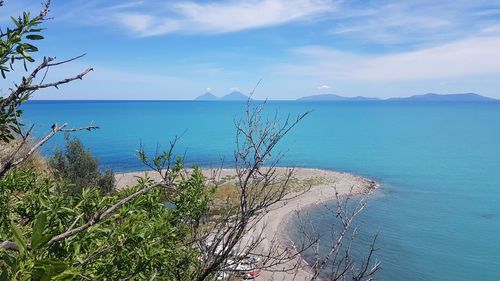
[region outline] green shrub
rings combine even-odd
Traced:
[[[68,230],[82,226],[121,200],[151,185],[153,181],[147,178],[139,179],[137,185],[124,188],[108,195],[102,195],[97,188],[84,189],[78,196],[63,196],[65,185],[35,171],[18,169],[12,171],[0,180],[0,241],[13,241],[20,251],[0,250],[0,280],[152,280],[151,276],[157,276],[157,280],[194,280],[200,270],[199,251],[192,229],[201,216],[206,215],[208,202],[211,197],[212,192],[204,188],[205,179],[200,170],[196,168],[193,173],[179,178],[179,189],[172,194],[172,200],[176,205],[175,209],[165,208],[164,193],[161,188],[156,188],[139,196],[120,207],[111,217],[67,239],[48,245],[49,239]],[[181,171],[180,165],[173,169]]]
[[[102,194],[107,194],[114,190],[115,180],[114,174],[110,169],[103,172],[99,172],[99,164],[97,158],[92,155],[90,150],[86,149],[78,139],[67,140],[66,148],[64,152],[58,149],[56,149],[54,156],[49,159],[49,164],[53,171],[54,176],[60,180],[66,182],[74,187],[69,190],[73,195],[80,194],[83,189],[93,188],[98,187]]]

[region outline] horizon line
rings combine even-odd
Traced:
[[[488,99],[491,101],[500,101],[499,98],[481,95],[473,92],[441,94],[430,92],[423,94],[418,94],[407,96],[377,97],[369,97],[360,95],[354,96],[345,96],[334,94],[321,93],[293,98],[282,99],[260,98],[252,98],[252,96],[244,94],[248,99],[234,100],[225,100],[220,97],[214,95],[217,99],[198,100],[197,98],[202,96],[202,95],[189,99],[170,99],[172,98],[161,99],[88,99],[84,98],[80,99],[55,99],[33,98],[28,101],[187,101],[226,102],[245,102],[249,100],[252,101],[298,101],[305,102],[316,101],[331,102],[354,101],[362,101],[366,102],[373,101],[396,101],[399,99],[408,99],[414,97],[430,95],[445,96],[451,96],[472,94],[481,97]],[[319,97],[322,96],[335,96],[341,98],[346,98],[346,100],[327,100],[329,99],[321,100],[322,99],[313,100],[303,99],[306,98]],[[360,100],[354,100],[357,98],[364,98]]]

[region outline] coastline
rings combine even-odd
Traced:
[[[263,237],[263,242],[259,250],[263,252],[271,248],[282,251],[295,252],[287,230],[290,220],[298,211],[306,212],[308,208],[321,205],[336,198],[336,191],[340,195],[354,194],[364,194],[378,188],[378,184],[371,180],[352,174],[330,170],[311,168],[295,168],[294,177],[298,183],[307,183],[309,189],[305,192],[296,192],[291,194],[290,199],[280,202],[265,214],[262,218],[245,236],[239,246],[241,248],[251,241],[253,236],[257,233]],[[312,275],[309,266],[299,254],[295,258],[277,266],[262,270],[258,280],[309,280]],[[152,172],[129,172],[129,173],[116,174],[117,189],[135,183],[137,177],[148,174],[153,179],[160,179]],[[219,178],[234,176],[234,169],[221,169]],[[203,169],[204,176],[212,177],[212,169]],[[291,272],[285,270],[295,265],[299,265],[295,271]],[[283,172],[286,168],[276,168]]]
[[[316,206],[321,206],[330,201],[336,198],[336,191],[340,195],[348,195],[346,194],[358,195],[365,194],[378,188],[378,184],[371,180],[352,174],[330,170],[310,168],[297,168],[295,171],[295,176],[300,179],[319,179],[311,184],[310,189],[296,197],[281,203],[268,212],[256,226],[253,231],[259,233],[261,230],[263,235],[271,244],[278,244],[278,250],[285,251],[289,251],[295,254],[296,252],[288,232],[288,228],[290,220],[297,212],[307,213],[307,210]],[[312,275],[310,267],[301,255],[297,255],[294,259],[266,270],[262,270],[259,280],[297,280],[295,281],[309,280]],[[297,265],[296,271],[287,271],[285,270]],[[252,231],[248,235],[249,240],[252,235]]]

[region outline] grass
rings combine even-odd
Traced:
[[[220,206],[221,208],[225,208],[229,206],[234,206],[238,204],[240,196],[240,192],[236,176],[226,176],[220,180],[217,187],[215,191],[214,200],[216,206]],[[304,179],[300,179],[292,177],[289,181],[286,187],[286,192],[294,193],[295,192],[302,192],[308,189],[313,186],[321,184],[326,183],[325,179],[318,177],[312,177]],[[267,187],[268,188],[277,188],[284,183],[279,181],[274,184]]]
[[[49,170],[47,163],[43,157],[37,152],[35,152],[25,161],[21,164],[20,168],[27,169],[34,169],[38,171],[46,174]],[[17,149],[20,142],[19,140],[14,140],[8,143],[0,142],[0,161],[4,162],[8,160],[9,157],[11,157],[12,153]],[[17,155],[21,155],[29,150],[29,146],[24,145],[20,150]]]

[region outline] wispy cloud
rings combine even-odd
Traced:
[[[179,0],[166,1],[154,0],[130,0],[126,1],[108,0],[89,0],[77,5],[72,1],[57,5],[55,18],[88,24],[124,29],[134,36],[143,37],[156,36],[174,33],[189,34],[217,34],[235,32],[243,30],[262,28],[296,22],[314,20],[315,33],[326,35],[336,41],[349,41],[349,43],[390,45],[409,44],[418,47],[423,45],[440,43],[463,38],[470,34],[499,23],[500,3],[484,0],[443,0],[439,1],[423,0],[393,1],[386,0],[354,1],[330,0],[253,0],[243,1],[233,0],[211,1]]]
[[[313,46],[298,48],[294,50],[303,62],[301,63],[280,65],[277,71],[292,73],[299,75],[308,75],[333,80],[374,81],[413,81],[487,75],[500,74],[500,58],[498,54],[500,43],[500,34],[493,36],[483,36],[475,37],[417,50],[384,55],[362,55],[341,51],[327,47]]]
[[[110,91],[124,89],[129,92],[143,92],[139,87],[134,88],[132,84],[141,85],[157,95],[170,84],[175,86],[173,93],[196,93],[210,85],[218,89],[227,89],[235,84],[248,89],[261,76],[274,88],[269,91],[289,95],[313,89],[329,91],[325,86],[330,85],[334,90],[358,94],[369,92],[379,86],[379,92],[398,91],[402,89],[427,91],[439,83],[442,88],[475,91],[481,87],[497,94],[500,63],[498,56],[500,43],[500,2],[488,0],[361,0],[209,0],[70,0],[57,2],[53,7],[54,23],[58,22],[56,32],[61,36],[68,36],[68,46],[73,42],[79,49],[82,41],[70,39],[86,32],[95,32],[102,44],[88,44],[89,53],[95,52],[109,68],[94,74],[112,77],[111,81],[96,81],[102,78],[88,78],[91,82]],[[10,1],[11,7],[22,10],[24,5],[34,10],[40,7],[27,0]],[[112,48],[101,48],[118,42],[119,46]],[[134,54],[134,59],[127,61],[129,54]],[[259,29],[255,34],[247,30]],[[248,31],[243,36],[237,32]],[[280,29],[265,29],[276,26]]]
[[[331,88],[327,85],[320,85],[322,86],[318,86],[317,89],[321,91],[325,91],[330,89]]]
[[[188,1],[178,1],[167,4],[158,1],[138,2],[127,3],[107,8],[108,15],[101,20],[111,21],[131,31],[138,36],[155,36],[175,32],[197,34],[215,34],[233,32],[248,29],[260,28],[308,19],[334,10],[335,6],[332,0],[254,0],[250,1],[230,1],[203,3]]]
[[[459,0],[443,0],[439,1],[421,0],[395,1],[376,0],[358,2],[344,1],[338,7],[337,12],[343,15],[349,15],[342,18],[334,18],[329,29],[330,35],[339,40],[348,40],[352,42],[364,44],[396,45],[400,44],[420,46],[427,44],[435,44],[463,38],[487,26],[497,23],[500,7],[500,2],[496,3],[482,0],[473,1]]]

